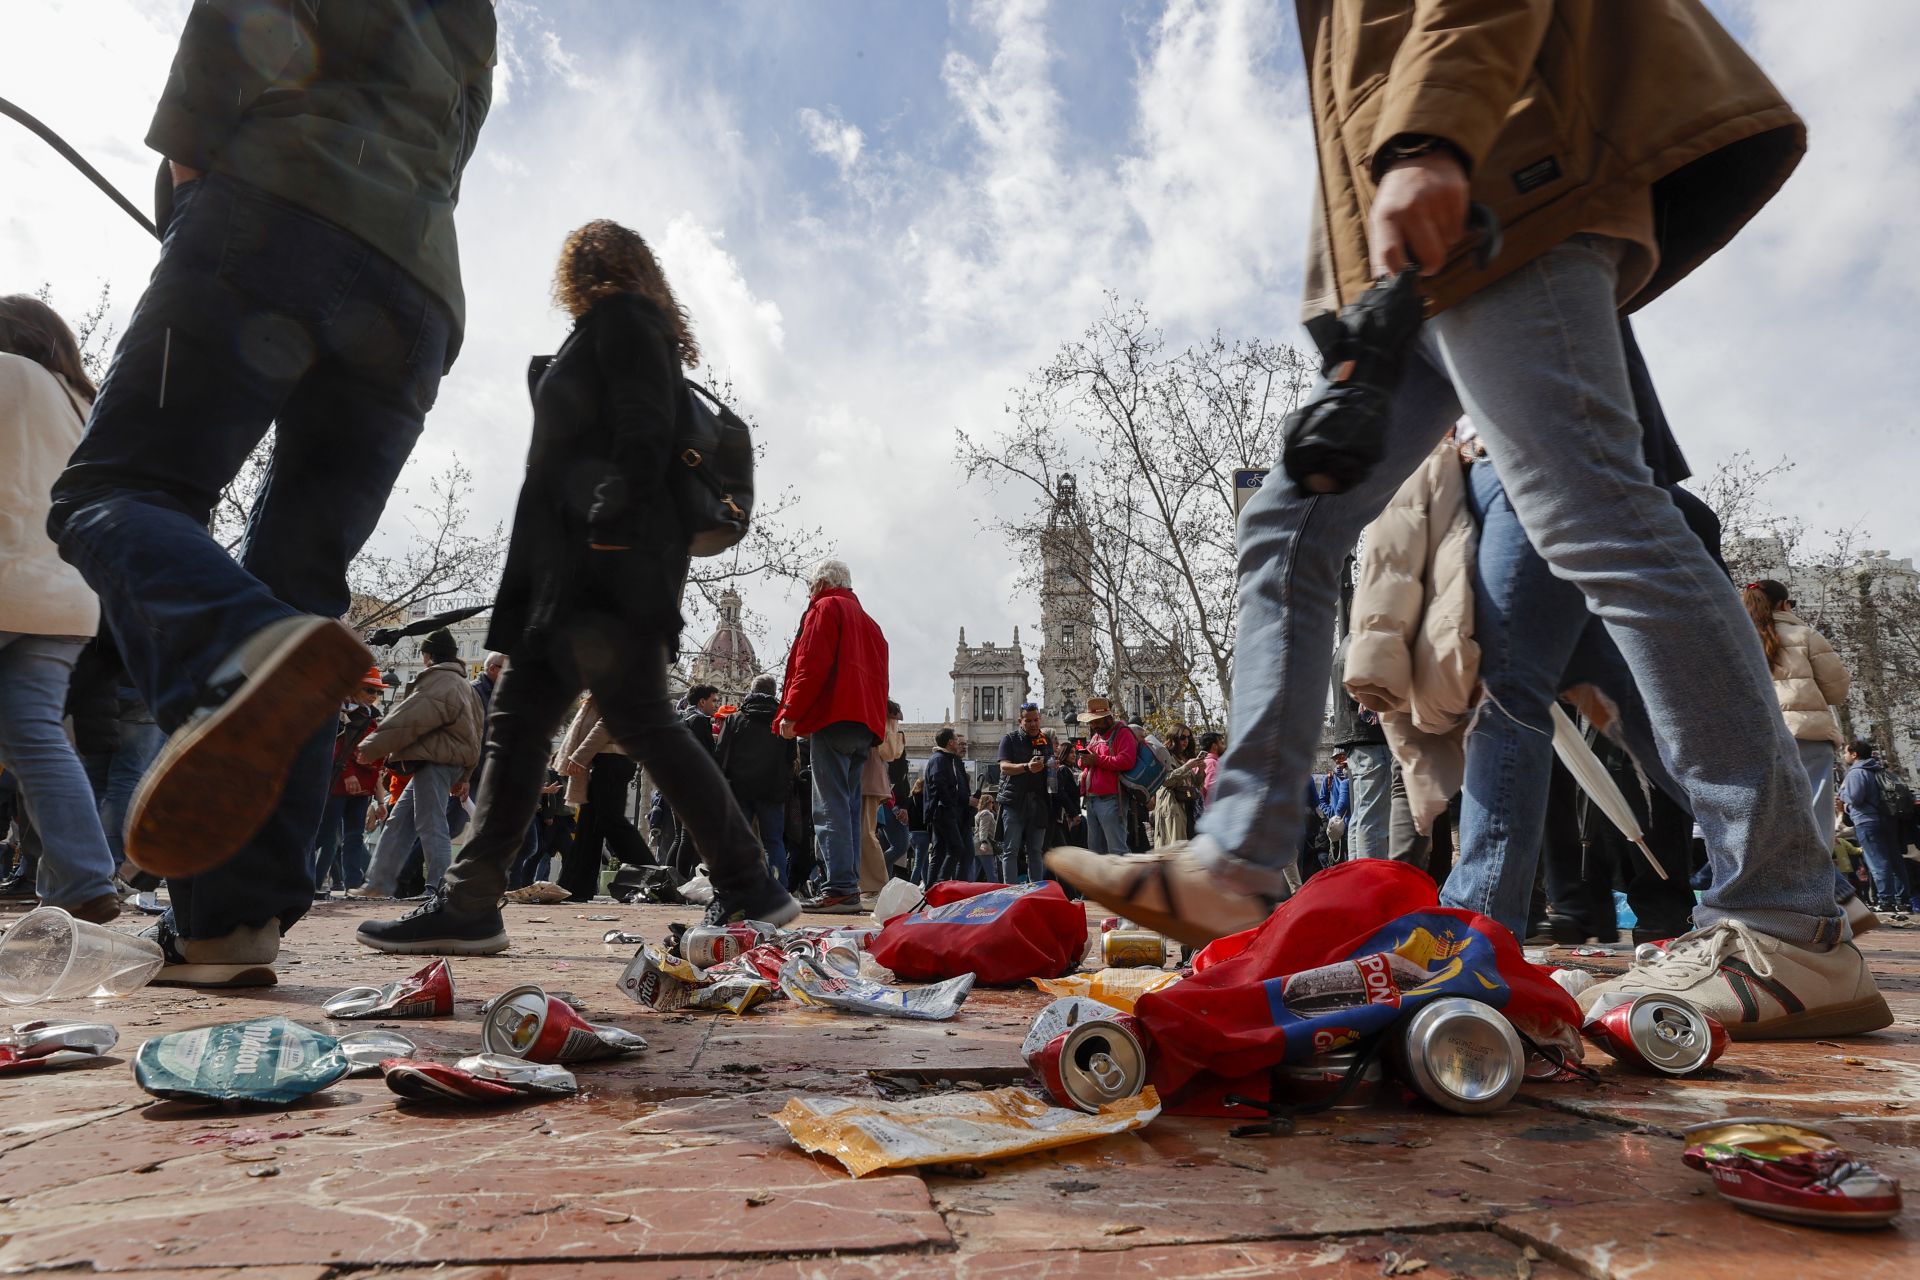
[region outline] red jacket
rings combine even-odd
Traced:
[[[1117,795],[1120,789],[1119,777],[1136,764],[1139,744],[1130,726],[1117,722],[1107,735],[1093,734],[1088,739],[1090,766],[1087,770],[1083,789],[1086,796]]]
[[[803,618],[800,633],[788,656],[782,702],[774,727],[777,732],[779,720],[793,720],[797,734],[808,735],[835,723],[849,721],[866,725],[878,741],[885,733],[889,676],[887,643],[878,625],[867,615],[852,591],[845,588],[827,588],[812,599]]]

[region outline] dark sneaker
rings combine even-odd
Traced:
[[[219,705],[201,710],[171,735],[137,788],[127,816],[127,856],[140,867],[159,876],[187,878],[227,862],[267,821],[277,807],[296,754],[362,679],[373,659],[364,645],[342,623],[304,615],[273,624],[244,644],[239,659],[244,675]]]
[[[373,949],[390,954],[487,955],[504,951],[509,943],[500,911],[495,907],[472,913],[456,912],[445,898],[432,894],[418,907],[397,921],[369,921],[358,926],[356,941]]]
[[[97,896],[64,908],[74,918],[96,924],[107,924],[117,918],[122,912],[121,901],[118,895],[110,893]]]
[[[271,920],[259,926],[238,928],[223,936],[210,939],[184,939],[176,935],[165,917],[139,935],[160,945],[167,961],[152,980],[152,985],[220,988],[270,986],[277,984],[275,968],[281,935],[278,921]]]
[[[803,908],[806,912],[814,914],[840,914],[857,915],[866,913],[861,904],[861,897],[857,892],[851,894],[823,896],[806,901]]]
[[[702,916],[704,925],[735,923],[751,920],[774,925],[785,925],[798,917],[803,908],[785,891],[769,878],[758,892],[740,897],[717,894]]]

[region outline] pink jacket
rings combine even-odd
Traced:
[[[1130,727],[1117,721],[1107,735],[1091,734],[1088,741],[1090,765],[1085,774],[1083,792],[1087,796],[1117,795],[1120,789],[1119,776],[1133,767],[1137,759],[1138,743]]]

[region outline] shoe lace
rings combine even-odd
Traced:
[[[1685,976],[1690,979],[1717,968],[1729,954],[1737,951],[1760,977],[1772,976],[1773,968],[1765,950],[1758,942],[1750,928],[1737,920],[1725,920],[1691,932],[1673,941],[1659,958],[1633,965],[1634,976],[1657,981]]]
[[[401,919],[410,920],[436,913],[442,908],[443,900],[437,889],[429,891],[427,897],[413,909],[405,914]]]

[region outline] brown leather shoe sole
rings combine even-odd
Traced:
[[[143,779],[130,805],[126,850],[129,860],[155,875],[187,878],[223,864],[263,827],[279,804],[294,757],[362,679],[373,656],[346,627],[334,621],[315,618],[312,625],[293,631],[279,649],[220,707],[210,715],[174,733]]]

